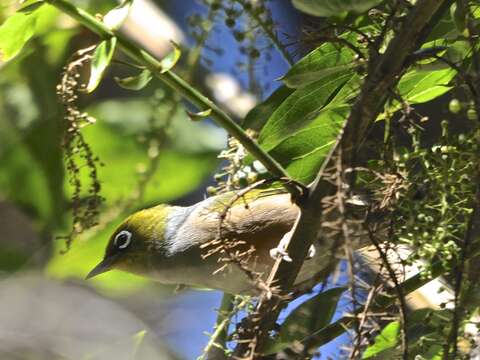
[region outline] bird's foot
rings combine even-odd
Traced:
[[[290,231],[284,235],[280,241],[278,247],[270,249],[270,256],[275,260],[281,257],[283,261],[292,262],[292,258],[288,255],[287,249],[290,239],[292,235],[293,231]],[[312,259],[316,253],[316,249],[314,245],[311,245],[308,251],[307,255],[306,260]]]

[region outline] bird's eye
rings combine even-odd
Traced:
[[[131,242],[132,234],[131,232],[124,230],[123,230],[116,235],[114,241],[115,246],[120,249],[123,249],[129,246]]]

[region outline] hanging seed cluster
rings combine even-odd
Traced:
[[[81,72],[85,65],[89,63],[91,51],[95,48],[87,48],[76,53],[73,60],[64,68],[60,84],[57,85],[57,96],[65,108],[63,146],[66,169],[70,184],[73,189],[71,204],[73,216],[72,227],[69,234],[60,237],[66,240],[66,251],[70,248],[73,238],[98,223],[99,209],[104,200],[100,195],[101,186],[98,177],[97,167],[102,164],[92,151],[81,132],[82,128],[94,123],[95,119],[80,110],[77,104],[78,96],[85,88],[85,84],[81,80]],[[88,173],[88,181],[86,185],[82,179],[82,173]]]
[[[227,161],[227,165],[224,166],[221,171],[214,176],[217,186],[211,186],[207,188],[208,195],[213,195],[229,191],[242,189],[251,184],[255,183],[258,179],[260,174],[266,171],[262,166],[256,164],[259,162],[255,162],[251,165],[245,165],[244,160],[247,154],[245,148],[235,138],[231,137],[228,140],[228,148],[220,153],[218,157]],[[248,129],[246,134],[255,139],[256,133],[252,130]]]

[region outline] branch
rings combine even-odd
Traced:
[[[104,23],[85,11],[73,5],[65,0],[44,0],[49,4],[75,19],[80,23],[103,38],[116,37],[118,46],[122,49],[124,53],[137,62],[150,70],[152,74],[195,106],[201,111],[211,110],[211,117],[218,125],[224,128],[227,132],[238,140],[250,153],[264,165],[273,176],[283,178],[288,178],[288,174],[279,163],[259,146],[257,142],[247,135],[243,129],[227,114],[214,103],[172,71],[162,72],[161,62],[146,50],[139,47],[121,34],[108,28]],[[298,188],[287,182],[282,184],[293,196],[299,196]]]
[[[321,227],[322,199],[335,193],[335,186],[323,179],[324,171],[336,150],[341,149],[343,168],[348,168],[355,164],[355,154],[359,146],[364,139],[368,129],[373,123],[380,112],[388,94],[388,90],[396,84],[408,65],[407,60],[408,56],[418,48],[431,27],[430,20],[438,18],[438,12],[442,12],[449,7],[450,0],[419,0],[412,8],[399,31],[389,44],[384,54],[374,59],[369,73],[365,79],[358,97],[352,108],[343,130],[330,154],[325,161],[314,182],[310,187],[309,198],[299,203],[301,211],[300,216],[295,225],[293,234],[287,247],[287,251],[293,262],[286,262],[279,258],[275,263],[269,278],[271,283],[280,288],[280,296],[269,297],[263,292],[261,296],[255,312],[249,316],[234,353],[238,358],[253,358],[260,352],[263,345],[268,338],[268,332],[273,329],[277,318],[284,305],[280,299],[289,292],[301,268],[310,246],[314,242]]]

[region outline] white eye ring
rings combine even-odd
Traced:
[[[114,241],[115,246],[120,249],[123,249],[129,246],[131,242],[132,234],[131,232],[124,230],[123,230],[116,235]]]

